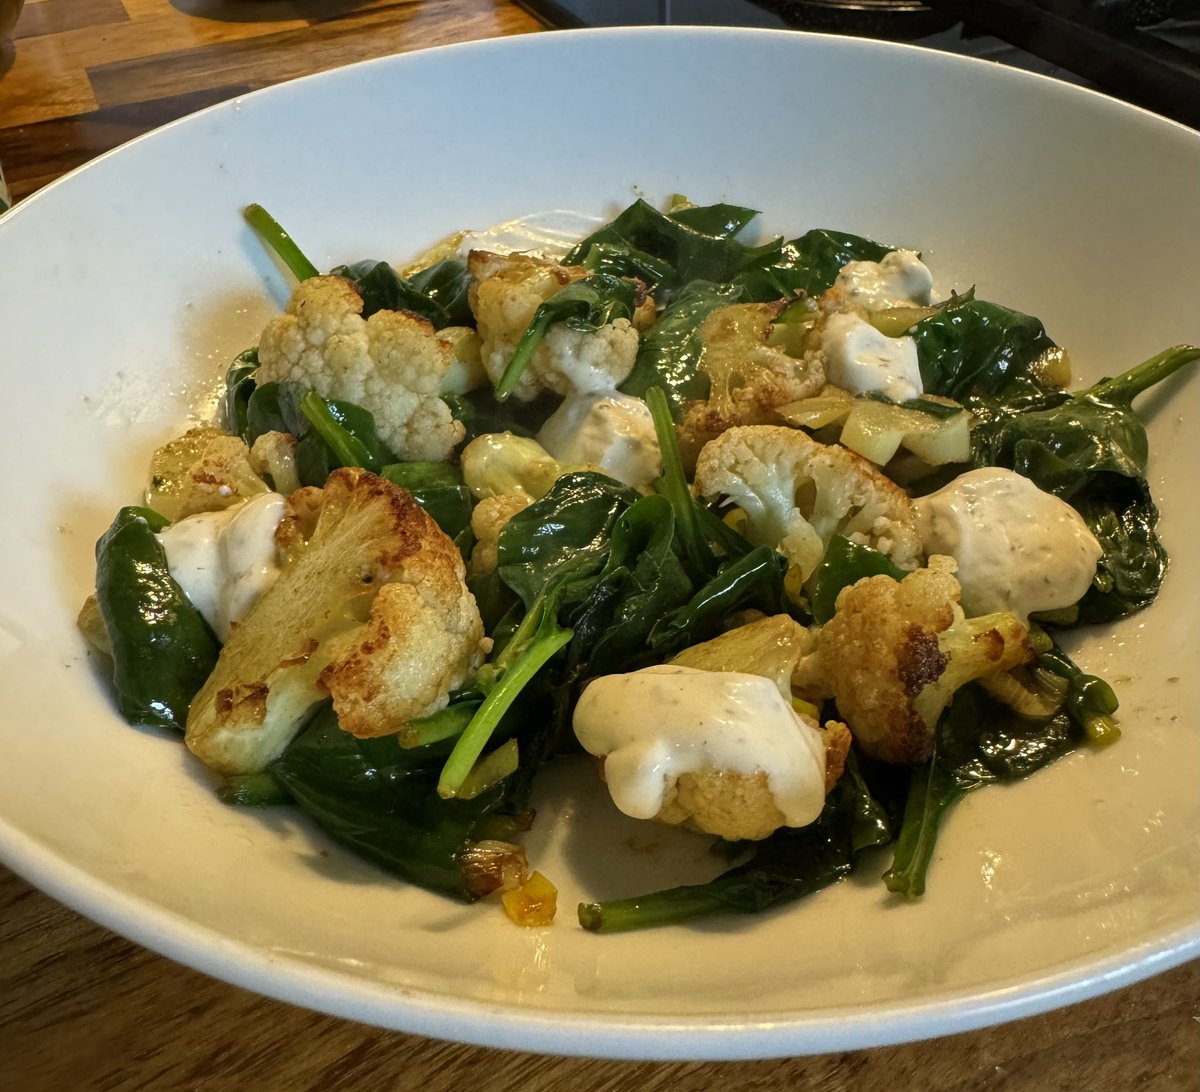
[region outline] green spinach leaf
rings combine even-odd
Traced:
[[[96,598],[112,648],[113,678],[122,715],[133,725],[185,729],[189,705],[215,666],[220,646],[212,631],[169,572],[165,551],[155,535],[168,524],[162,516],[148,508],[124,507],[96,545]]]

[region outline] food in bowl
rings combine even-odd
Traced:
[[[753,209],[675,201],[663,212],[642,201],[569,243],[456,236],[401,271],[385,261],[355,262],[323,277],[262,208],[246,214],[299,280],[288,307],[230,367],[222,420],[183,435],[154,454],[145,506],[123,508],[97,547],[97,585],[80,625],[111,662],[119,706],[131,722],[178,728],[230,804],[297,804],[335,839],[406,880],[468,901],[497,893],[515,921],[545,925],[554,915],[554,885],[529,867],[520,844],[535,776],[559,754],[590,752],[617,808],[637,819],[686,826],[718,841],[731,866],[712,882],[578,907],[582,926],[602,932],[681,922],[707,913],[759,911],[828,886],[889,845],[888,889],[904,897],[923,893],[940,819],[974,788],[1024,777],[1076,747],[1117,739],[1113,688],[1078,668],[1055,637],[1065,629],[1124,618],[1156,598],[1168,565],[1145,475],[1147,436],[1131,405],[1137,395],[1200,357],[1200,349],[1179,345],[1085,390],[1069,393],[1069,359],[1036,318],[958,291],[940,294],[918,253],[831,229],[749,243]]]

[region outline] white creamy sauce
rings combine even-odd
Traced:
[[[273,534],[285,512],[285,497],[275,493],[264,493],[225,510],[189,516],[165,528],[158,536],[166,553],[168,569],[194,607],[200,612],[222,642],[228,641],[234,624],[241,621],[279,575]]]
[[[931,273],[914,251],[901,250],[889,252],[880,262],[859,261],[850,262],[840,270],[834,286],[842,290],[850,303],[871,310],[879,310],[897,307],[929,304],[932,297],[933,282]]]
[[[987,467],[965,473],[940,490],[915,501],[926,554],[952,555],[958,563],[957,577],[962,587],[962,606],[969,616],[1009,610],[1023,620],[1035,612],[1061,609],[1076,603],[1089,588],[1103,550],[1077,512],[1062,500],[1038,488],[1032,481],[1008,469]]]
[[[817,726],[796,713],[772,680],[749,674],[707,671],[663,664],[626,674],[599,677],[586,687],[574,711],[574,733],[588,752],[605,757],[604,776],[617,809],[634,818],[651,819],[663,808],[665,790],[683,774],[711,770],[751,775],[761,770],[788,826],[804,826],[818,818],[825,801],[825,747]]]
[[[577,242],[591,233],[604,222],[601,218],[567,210],[548,210],[498,224],[484,230],[465,233],[459,245],[459,254],[464,260],[471,250],[484,250],[500,254],[528,252],[547,259],[558,259],[566,255]]]
[[[923,391],[915,341],[909,336],[889,338],[856,314],[839,312],[828,315],[823,327],[821,344],[829,383],[851,393],[882,392],[897,402],[918,397]]]
[[[641,399],[614,392],[577,393],[569,395],[545,422],[537,437],[544,448],[561,463],[569,465],[587,464],[599,467],[628,486],[648,485],[661,474],[661,456],[650,411]]]

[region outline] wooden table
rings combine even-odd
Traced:
[[[996,1029],[892,1048],[807,1058],[726,1064],[597,1062],[494,1051],[383,1031],[267,1001],[176,965],[81,919],[0,867],[0,1089],[16,1092],[98,1089],[365,1089],[580,1090],[671,1092],[888,1089],[1124,1092],[1130,1089],[1194,1092],[1200,1085],[1200,961],[1094,1001]],[[512,3],[486,0],[28,0],[11,44],[0,49],[0,160],[16,200],[111,147],[196,109],[272,83],[358,60],[442,43],[537,31],[539,22]]]

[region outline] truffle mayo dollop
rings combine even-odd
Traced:
[[[852,261],[841,268],[834,284],[844,292],[849,302],[873,310],[916,305],[927,305],[931,302],[933,284],[931,272],[913,250],[890,251],[880,262]]]
[[[650,411],[643,400],[614,391],[570,394],[547,420],[538,434],[537,439],[556,460],[567,465],[589,464],[599,467],[627,485],[636,486],[648,485],[661,474],[661,456]]]
[[[1024,620],[1032,613],[1065,608],[1077,602],[1088,590],[1103,550],[1078,513],[1063,500],[1038,488],[1030,479],[1005,468],[986,467],[966,472],[941,489],[915,501],[925,553],[951,555],[958,563],[957,577],[962,587],[962,607],[971,616],[1007,610]]]
[[[285,511],[286,499],[278,493],[264,493],[222,511],[194,514],[167,527],[157,536],[164,547],[170,574],[223,643],[229,639],[233,625],[242,620],[279,575],[274,535]]]
[[[885,335],[854,312],[837,312],[827,316],[821,334],[821,346],[825,360],[828,382],[851,393],[882,392],[897,402],[919,397],[923,390],[916,343],[910,336],[894,338]]]
[[[594,755],[605,756],[605,779],[615,805],[633,818],[652,819],[664,806],[664,791],[684,773],[712,770],[752,774],[761,770],[788,826],[804,826],[818,818],[825,801],[825,746],[817,725],[797,714],[772,680],[752,674],[707,671],[673,665],[659,665],[630,673],[599,677],[586,687],[574,712],[574,730],[582,746]]]

